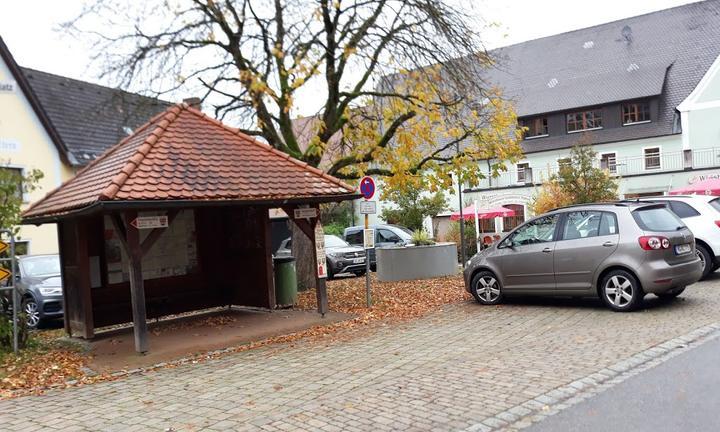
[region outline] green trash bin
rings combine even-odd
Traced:
[[[274,276],[276,299],[277,306],[282,307],[287,307],[292,306],[296,303],[297,297],[297,279],[295,262],[295,258],[291,256],[286,256],[282,257],[273,257],[274,271]]]

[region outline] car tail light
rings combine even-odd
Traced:
[[[716,220],[715,222],[716,226],[720,227],[720,220]]]
[[[638,240],[641,247],[645,250],[651,250],[670,249],[670,242],[667,238],[659,236],[641,236]]]

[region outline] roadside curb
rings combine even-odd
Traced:
[[[665,362],[669,359],[696,347],[712,339],[720,337],[720,323],[715,323],[700,328],[645,350],[585,377],[552,390],[486,419],[479,423],[463,429],[464,432],[516,431],[526,428],[586,399],[596,395],[638,374]]]

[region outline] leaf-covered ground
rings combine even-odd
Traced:
[[[442,305],[460,302],[471,297],[464,291],[462,278],[458,276],[417,281],[387,282],[377,282],[373,273],[372,290],[372,308],[366,307],[365,277],[357,277],[328,281],[328,296],[330,309],[354,315],[353,319],[322,326],[316,326],[300,332],[265,339],[218,352],[208,353],[178,362],[169,362],[161,367],[175,367],[184,363],[196,363],[232,352],[238,352],[276,344],[285,344],[291,346],[298,341],[330,343],[335,340],[354,337],[368,330],[378,323],[386,324],[419,317],[437,309]],[[119,379],[123,375],[111,374],[95,374],[86,367],[89,357],[81,348],[61,340],[62,330],[34,332],[30,347],[17,356],[10,354],[0,354],[0,399],[28,394],[41,394],[45,389],[80,385],[101,381]],[[311,310],[316,308],[316,295],[314,290],[299,293],[297,308]],[[177,325],[185,327],[207,325],[209,320],[218,325],[222,325],[224,318],[220,316],[210,316]],[[173,326],[163,328],[162,332],[172,330]]]

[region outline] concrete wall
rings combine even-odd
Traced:
[[[458,270],[457,255],[457,246],[453,243],[441,243],[436,245],[388,248],[380,248],[376,249],[377,259],[377,275],[379,281],[391,281],[425,279],[456,274]]]
[[[14,91],[0,91],[0,165],[7,165],[25,170],[38,169],[42,171],[44,176],[39,185],[39,189],[25,197],[28,204],[39,199],[73,175],[72,169],[61,161],[60,154],[36,115],[21,89],[20,89],[6,64],[0,58],[0,83],[14,83]],[[55,224],[47,224],[39,227],[23,226],[20,232],[20,240],[29,241],[29,254],[58,253],[56,229]]]

